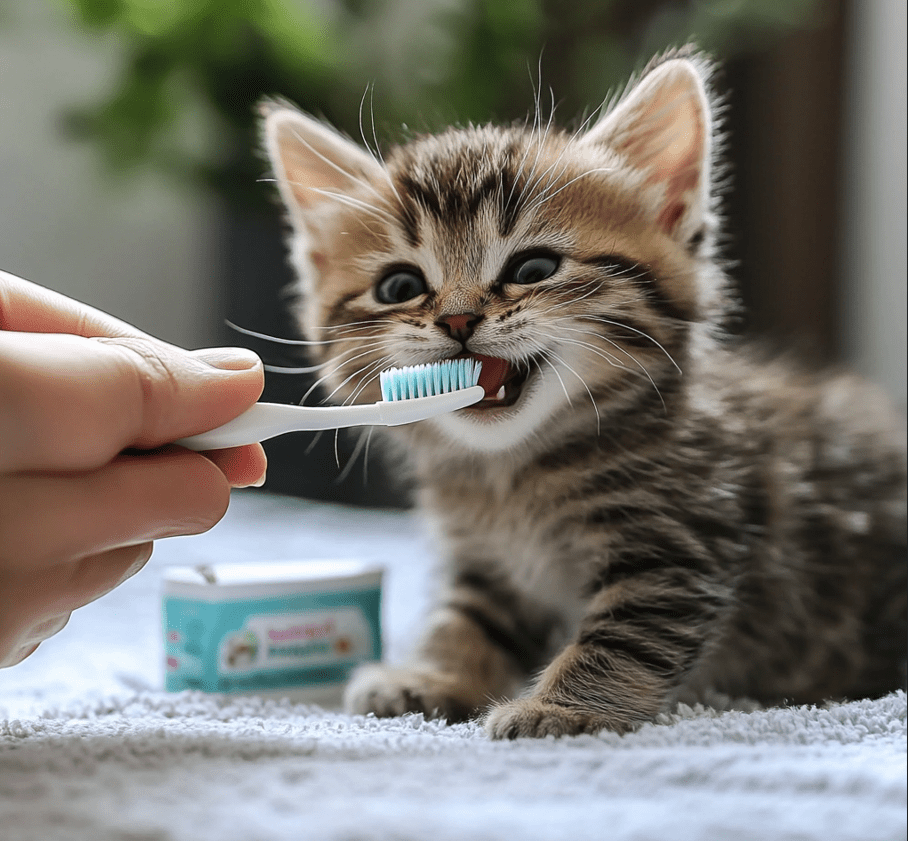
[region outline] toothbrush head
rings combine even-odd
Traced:
[[[482,362],[467,358],[443,360],[435,363],[387,369],[380,374],[381,391],[383,400],[389,402],[406,400],[449,393],[469,388],[478,384]]]

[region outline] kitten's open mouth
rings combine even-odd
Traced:
[[[485,397],[464,411],[482,411],[512,406],[519,398],[530,373],[530,366],[515,365],[504,359],[474,353],[462,354],[462,358],[470,358],[482,363],[478,384],[485,389]]]

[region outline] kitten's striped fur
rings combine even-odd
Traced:
[[[693,53],[676,53],[658,58],[596,124],[569,135],[537,117],[530,127],[453,129],[397,147],[384,163],[287,105],[266,108],[264,136],[293,228],[292,250],[302,293],[301,321],[334,401],[376,400],[379,370],[473,353],[499,368],[503,400],[394,431],[412,463],[422,509],[435,525],[448,574],[443,592],[411,664],[362,669],[347,691],[350,710],[389,715],[415,710],[456,720],[483,713],[492,737],[631,730],[686,693],[712,689],[765,701],[811,702],[886,692],[904,683],[906,624],[905,430],[873,388],[849,376],[804,374],[777,363],[763,364],[722,335],[721,322],[730,304],[716,251],[715,120],[708,93],[709,64]]]

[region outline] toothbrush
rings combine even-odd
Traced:
[[[388,369],[380,373],[382,401],[376,403],[345,406],[313,407],[286,404],[258,403],[236,418],[213,430],[177,440],[176,444],[197,451],[223,449],[262,441],[288,432],[343,428],[366,425],[394,426],[422,420],[439,414],[464,408],[481,400],[486,392],[478,384],[481,362],[470,359],[453,359],[431,364]]]

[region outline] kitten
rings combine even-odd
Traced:
[[[681,697],[710,689],[767,702],[813,703],[832,698],[877,695],[903,685],[906,648],[906,490],[904,428],[873,388],[845,375],[813,376],[757,360],[721,332],[730,298],[718,255],[714,175],[717,134],[706,59],[683,50],[659,57],[595,124],[570,135],[537,118],[532,126],[451,129],[403,144],[383,161],[289,106],[274,102],[263,109],[265,142],[292,228],[292,255],[301,293],[300,320],[335,401],[377,401],[379,370],[466,355],[482,360],[486,399],[472,408],[394,430],[415,474],[420,508],[435,526],[447,573],[442,594],[410,664],[363,667],[347,689],[348,710],[385,716],[415,711],[456,721],[485,713],[485,727],[493,738],[633,730]]]

